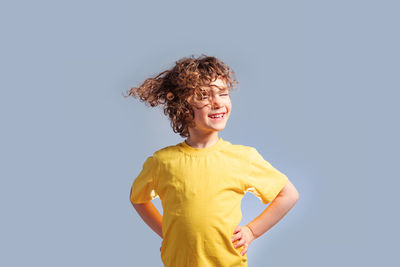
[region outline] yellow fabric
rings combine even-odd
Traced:
[[[132,184],[130,199],[132,203],[145,203],[159,196],[163,209],[163,220],[162,224],[163,238],[161,250],[161,259],[166,267],[214,267],[247,266],[247,255],[240,256],[243,247],[235,248],[231,240],[234,230],[242,219],[241,206],[241,199],[247,191],[253,193],[265,204],[271,202],[286,184],[288,178],[276,169],[260,155],[255,148],[241,145],[234,145],[220,137],[215,145],[205,148],[194,148],[183,142],[173,146],[169,146],[157,151],[151,156],[147,158],[140,173]]]

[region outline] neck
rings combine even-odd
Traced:
[[[189,132],[190,136],[185,140],[188,145],[195,148],[204,148],[209,147],[217,143],[219,139],[218,134],[219,133],[215,131],[207,133],[202,132],[190,131],[189,129]]]

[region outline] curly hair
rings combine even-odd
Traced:
[[[179,133],[181,137],[189,137],[188,127],[195,127],[194,120],[194,113],[192,108],[193,104],[190,100],[194,96],[203,96],[205,91],[201,87],[208,86],[212,82],[219,78],[223,80],[227,86],[227,90],[232,90],[238,84],[235,73],[232,69],[223,62],[215,57],[209,56],[203,54],[197,58],[192,55],[189,57],[184,57],[175,62],[175,66],[170,69],[163,71],[154,77],[148,78],[138,87],[134,87],[127,91],[128,95],[123,97],[133,96],[143,102],[148,106],[154,107],[158,105],[162,105],[164,114],[168,115],[174,132]]]

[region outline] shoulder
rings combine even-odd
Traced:
[[[164,161],[170,159],[176,158],[180,152],[178,145],[172,145],[164,147],[160,149],[159,149],[153,153],[153,158],[158,161]]]
[[[224,140],[225,144],[224,147],[224,151],[226,151],[228,153],[235,154],[241,157],[243,157],[247,159],[251,158],[255,154],[257,153],[257,150],[253,147],[245,145],[237,144],[232,144],[231,142]]]

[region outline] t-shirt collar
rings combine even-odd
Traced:
[[[192,147],[186,143],[186,140],[178,144],[178,145],[183,152],[193,155],[204,155],[217,150],[222,146],[224,141],[221,136],[219,138],[216,144],[213,145],[205,148],[196,148]]]

